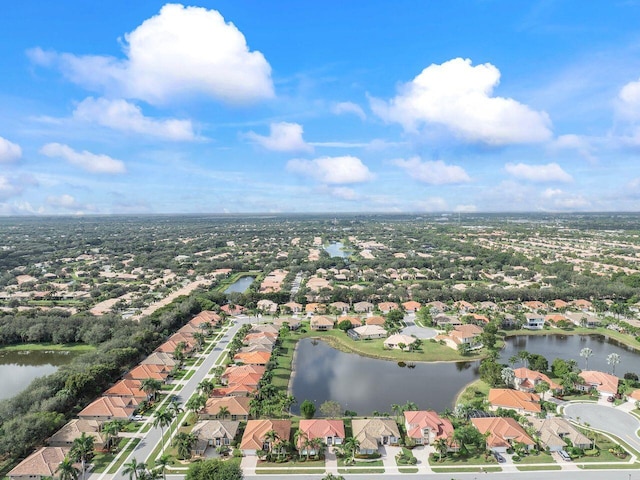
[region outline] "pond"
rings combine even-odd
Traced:
[[[391,412],[391,404],[404,404],[408,401],[414,402],[422,409],[434,409],[438,411],[453,407],[454,398],[464,386],[477,378],[479,362],[437,363],[417,363],[414,368],[400,367],[394,362],[363,357],[355,354],[341,352],[320,341],[314,343],[311,339],[307,338],[298,342],[295,370],[295,375],[292,380],[292,393],[299,402],[293,409],[298,414],[299,405],[305,398],[315,403],[317,409],[325,400],[335,400],[346,410],[356,411],[360,415],[369,415],[374,411]]]
[[[340,242],[334,242],[323,248],[331,257],[335,257],[346,258],[349,256],[349,252],[344,250],[343,251],[344,245]]]
[[[248,276],[243,276],[230,285],[227,289],[223,290],[226,294],[235,292],[240,293],[244,293],[254,281],[256,277]]]
[[[11,398],[22,391],[36,378],[50,374],[55,372],[59,366],[69,364],[77,354],[63,351],[6,351],[0,353],[0,385],[2,385],[2,389],[0,389],[0,399]]]
[[[294,377],[291,381],[292,393],[299,402],[293,409],[295,413],[299,413],[299,404],[306,399],[314,402],[317,409],[325,400],[334,400],[341,404],[342,408],[354,411],[361,415],[370,415],[374,410],[391,413],[391,405],[412,401],[422,409],[433,409],[441,412],[447,408],[453,408],[456,395],[469,383],[479,378],[479,362],[416,363],[415,368],[399,367],[396,362],[379,360],[339,351],[320,341],[315,342],[307,337],[298,343]],[[548,359],[550,366],[554,358],[575,359],[581,369],[585,369],[585,361],[579,355],[581,348],[588,347],[593,350],[593,355],[589,360],[589,368],[610,372],[611,368],[606,361],[607,354],[618,353],[622,359],[615,371],[621,378],[626,371],[640,374],[640,355],[632,349],[600,335],[542,335],[509,337],[500,355],[500,362],[506,364],[510,357],[522,350],[543,355]],[[522,365],[516,362],[514,369]]]

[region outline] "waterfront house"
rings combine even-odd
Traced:
[[[575,387],[580,390],[588,392],[593,389],[596,389],[600,395],[608,397],[609,396],[613,396],[617,394],[619,381],[618,377],[610,374],[598,371],[589,371],[585,370],[578,374],[584,380],[584,384],[576,384]]]
[[[79,438],[83,433],[94,438],[94,448],[97,450],[103,450],[107,447],[106,442],[106,436],[100,432],[102,422],[96,420],[78,419],[73,419],[52,435],[47,441],[48,446],[53,447],[64,447],[71,448],[76,438]]]
[[[299,429],[301,434],[298,438],[298,443],[296,447],[301,455],[314,455],[317,453],[313,450],[307,451],[304,440],[321,439],[327,446],[338,445],[342,444],[345,437],[344,421],[336,419],[301,419],[299,425]]]
[[[535,313],[526,313],[525,316],[525,321],[522,328],[533,330],[543,330],[545,322],[545,318],[543,314]]]
[[[137,405],[132,399],[120,397],[108,397],[102,396],[92,402],[77,414],[80,419],[91,420],[97,420],[103,422],[114,420],[130,420],[136,409]]]
[[[438,340],[443,340],[450,348],[457,349],[460,344],[468,344],[470,349],[481,348],[482,346],[480,335],[482,334],[483,329],[476,325],[472,324],[465,324],[457,326],[446,335],[439,335],[435,338]]]
[[[405,411],[404,414],[406,432],[408,437],[414,440],[417,445],[431,445],[437,440],[442,438],[451,443],[454,431],[452,424],[448,419],[440,417],[435,411]],[[449,450],[455,450],[452,446]]]
[[[279,441],[289,441],[291,432],[291,420],[277,420],[263,419],[261,420],[249,420],[243,434],[240,446],[245,455],[255,455],[258,450],[271,451],[275,452],[274,445]],[[276,432],[278,439],[274,442],[267,438],[266,434],[272,430]]]
[[[502,408],[515,410],[521,414],[536,414],[541,412],[540,401],[540,397],[536,394],[516,390],[500,388],[493,388],[489,390],[488,401],[492,409]]]
[[[523,443],[529,451],[535,447],[535,442],[518,423],[517,421],[509,417],[486,417],[484,418],[472,418],[471,422],[483,435],[489,433],[486,441],[487,449],[499,453],[506,453],[507,449],[511,448],[517,443]]]
[[[192,450],[193,455],[204,456],[208,447],[230,446],[237,435],[240,423],[239,421],[225,420],[204,420],[196,423],[191,432],[197,439],[196,443]]]
[[[359,454],[370,454],[377,453],[379,445],[396,445],[400,439],[400,434],[395,420],[388,418],[370,418],[366,419],[352,419],[352,427],[353,437],[357,439],[360,443]]]
[[[531,370],[527,368],[522,367],[520,368],[514,369],[515,378],[514,379],[514,386],[517,390],[530,393],[535,392],[535,388],[540,382],[545,382],[549,385],[549,389],[555,392],[559,392],[562,391],[562,386],[554,382],[546,375],[540,372]]]
[[[375,325],[363,325],[363,326],[352,329],[347,332],[349,336],[355,340],[367,340],[379,338],[385,338],[388,333],[385,329],[379,326]]]
[[[310,326],[311,330],[318,331],[325,331],[332,330],[334,326],[334,321],[326,316],[313,316],[310,321]]]
[[[65,458],[69,454],[70,448],[54,447],[42,447],[30,455],[9,471],[7,475],[10,480],[42,480],[47,478],[51,479],[57,476],[57,470],[59,465]]]
[[[234,362],[238,364],[255,365],[260,365],[265,366],[269,361],[271,356],[271,352],[265,351],[258,351],[256,352],[240,352],[236,354],[233,358]]]
[[[410,347],[417,339],[408,335],[400,334],[394,334],[385,339],[383,343],[386,348],[393,349],[401,349],[400,345],[403,344],[403,350],[408,351],[412,348]]]

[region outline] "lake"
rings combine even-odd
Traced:
[[[76,354],[62,351],[33,351],[27,352],[7,351],[5,352],[0,352],[0,385],[2,385],[2,389],[0,389],[0,399],[11,398],[22,391],[36,378],[53,373],[62,365],[70,364]]]
[[[331,257],[335,257],[346,258],[349,256],[349,253],[343,250],[344,246],[341,242],[334,242],[323,248]]]
[[[244,293],[254,281],[256,277],[248,276],[243,276],[230,285],[227,289],[223,290],[226,294],[235,292],[240,293]]]
[[[291,383],[292,393],[299,402],[292,410],[298,414],[299,404],[306,399],[314,402],[317,409],[325,400],[334,400],[341,404],[342,408],[354,411],[361,415],[369,415],[375,410],[382,412],[391,412],[390,404],[403,404],[410,400],[423,409],[432,409],[442,412],[445,408],[454,408],[455,397],[466,385],[479,377],[479,362],[417,363],[415,368],[400,368],[396,362],[379,360],[339,351],[320,341],[315,344],[308,337],[298,343],[294,377]],[[507,363],[509,358],[522,350],[543,355],[548,359],[550,366],[554,358],[575,359],[581,369],[585,369],[584,359],[579,356],[580,349],[590,347],[594,352],[589,361],[589,368],[609,372],[612,368],[606,364],[606,356],[610,353],[618,353],[622,359],[615,371],[621,378],[626,371],[640,373],[640,355],[628,347],[599,335],[542,335],[538,336],[518,336],[508,338],[500,356],[500,362]],[[521,366],[518,362],[514,367]]]

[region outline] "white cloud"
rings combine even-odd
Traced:
[[[505,165],[505,170],[511,175],[516,178],[533,182],[572,182],[573,180],[572,176],[566,172],[556,163],[551,163],[543,165],[533,165],[521,163],[515,164],[509,163]]]
[[[419,210],[429,212],[441,212],[449,210],[446,200],[440,197],[430,197],[424,200],[420,200],[416,202],[417,208]]]
[[[15,161],[21,158],[22,154],[22,150],[20,146],[0,136],[0,163],[7,163]]]
[[[72,196],[68,194],[63,194],[58,196],[48,196],[46,200],[47,204],[52,207],[60,209],[71,210],[76,211],[83,210],[93,210],[93,208],[85,206],[81,204]]]
[[[620,90],[618,96],[618,105],[617,105],[619,113],[632,119],[636,119],[640,118],[640,80],[628,83]]]
[[[98,98],[88,97],[79,104],[73,113],[74,118],[84,121],[91,122],[117,130],[157,137],[167,140],[178,141],[190,141],[196,139],[191,121],[174,119],[160,120],[144,116],[139,107],[125,100],[109,100],[105,98]]]
[[[91,173],[108,173],[113,174],[120,173],[124,173],[126,170],[124,163],[120,160],[114,159],[106,155],[92,153],[87,151],[77,152],[67,145],[56,143],[50,143],[43,146],[39,152],[49,157],[62,158],[71,164]]]
[[[391,163],[401,168],[413,178],[421,182],[433,185],[440,185],[466,183],[472,180],[462,167],[454,165],[446,165],[442,160],[434,161],[421,161],[419,157],[413,157],[407,160],[401,159],[393,160]]]
[[[477,211],[477,209],[476,205],[470,204],[460,204],[462,205],[458,205],[454,208],[454,212],[467,213],[472,213]]]
[[[346,187],[335,187],[331,188],[329,193],[333,196],[340,198],[344,200],[358,200],[359,196],[353,189]]]
[[[343,156],[339,157],[323,157],[312,160],[291,159],[287,164],[287,170],[294,173],[313,178],[322,183],[327,184],[339,184],[362,183],[373,179],[374,175],[370,172],[368,168],[359,158],[351,156]]]
[[[534,111],[527,106],[510,98],[492,97],[493,89],[499,84],[500,72],[495,66],[487,63],[473,67],[469,59],[456,58],[439,65],[433,64],[426,68],[410,82],[401,86],[399,94],[388,102],[377,99],[370,99],[372,110],[386,121],[400,123],[406,131],[416,132],[422,127],[433,125],[442,125],[464,140],[471,142],[480,142],[491,145],[500,145],[546,141],[551,137],[550,120],[546,113]]]
[[[558,138],[551,144],[551,149],[562,150],[567,149],[576,151],[584,158],[590,162],[594,163],[597,161],[597,157],[592,152],[592,147],[589,141],[585,137],[573,134],[567,134],[556,137]]]
[[[270,66],[260,51],[250,51],[243,34],[231,23],[226,23],[219,11],[196,7],[188,7],[178,4],[167,4],[162,7],[159,14],[146,20],[133,31],[125,35],[123,48],[126,58],[122,59],[107,56],[60,54],[33,49],[28,52],[31,60],[45,66],[57,64],[70,80],[87,88],[127,98],[137,98],[153,104],[163,104],[176,99],[198,95],[204,95],[231,103],[244,103],[274,97]]]
[[[256,143],[266,149],[269,150],[285,152],[309,152],[313,151],[313,147],[306,143],[303,139],[303,127],[299,124],[295,123],[279,122],[270,124],[270,132],[269,136],[262,136],[252,131],[245,134],[245,137]]]
[[[348,114],[354,114],[363,120],[366,119],[366,115],[363,109],[358,105],[352,102],[342,102],[335,104],[332,108],[332,112],[337,115]]]
[[[0,175],[0,200],[5,200],[11,197],[17,196],[21,194],[24,190],[24,184],[17,179],[13,179],[3,175]]]

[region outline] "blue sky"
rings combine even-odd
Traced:
[[[640,204],[640,2],[632,1],[378,1],[368,0],[311,2],[223,0],[184,4],[115,1],[91,2],[62,0],[55,2],[14,2],[0,18],[0,215],[58,214],[301,212],[639,211]]]

